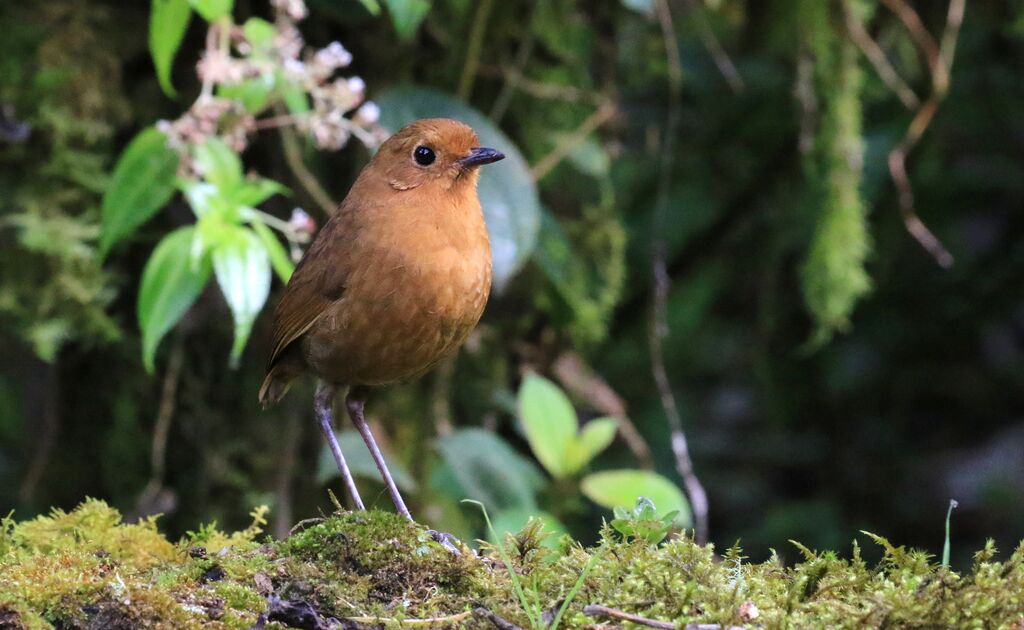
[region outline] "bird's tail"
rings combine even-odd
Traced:
[[[259,400],[264,409],[279,402],[286,394],[297,375],[290,370],[287,370],[283,364],[277,364],[269,371],[264,380],[259,391]]]

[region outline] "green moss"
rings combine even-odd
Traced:
[[[210,525],[174,544],[158,534],[154,520],[124,525],[118,512],[92,499],[70,513],[59,512],[22,523],[5,520],[0,535],[0,627],[100,627],[249,628],[270,610],[268,599],[310,607],[319,615],[396,628],[406,619],[446,618],[451,626],[485,627],[490,623],[470,614],[480,605],[525,628],[530,624],[495,548],[483,545],[481,553],[450,554],[423,527],[386,512],[344,513],[319,521],[283,541],[258,541],[264,511],[255,512],[253,527],[230,535]],[[794,545],[802,560],[788,567],[775,555],[760,563],[749,563],[737,546],[719,556],[711,546],[699,546],[683,536],[655,546],[642,541],[625,541],[606,526],[597,547],[586,549],[564,536],[554,550],[543,545],[539,530],[529,528],[507,541],[511,561],[529,599],[546,611],[565,599],[588,563],[592,568],[563,617],[561,627],[579,627],[599,621],[583,613],[584,605],[598,604],[661,621],[790,627],[1005,627],[1024,619],[1024,543],[1002,562],[991,543],[977,553],[971,572],[961,574],[940,566],[927,553],[894,545],[879,536],[867,535],[883,550],[884,558],[876,567],[865,564],[855,543],[851,559]],[[271,620],[265,627],[286,627]]]

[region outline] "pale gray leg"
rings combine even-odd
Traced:
[[[383,478],[393,502],[399,514],[411,521],[413,520],[389,471],[385,461],[364,418],[364,399],[354,387],[346,399],[346,405],[353,423],[362,436]]]
[[[332,453],[347,489],[357,509],[366,510],[363,502],[336,438],[333,428],[333,403],[336,391],[335,386],[320,382],[317,387],[314,398],[314,408],[318,423]]]

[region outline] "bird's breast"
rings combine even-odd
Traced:
[[[320,374],[339,383],[374,385],[411,379],[421,375],[461,344],[482,315],[491,286],[491,257],[485,226],[477,210],[478,222],[471,220],[455,226],[438,225],[424,217],[408,222],[404,228],[399,224],[380,226],[375,239],[364,240],[355,261],[349,265],[343,297],[332,306],[308,337],[307,359]]]

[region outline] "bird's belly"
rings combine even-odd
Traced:
[[[314,326],[304,345],[307,361],[321,377],[338,384],[377,385],[407,380],[420,376],[460,345],[479,320],[487,300],[490,287],[490,258],[483,255],[465,259],[441,253],[427,266],[411,267],[396,265],[383,275],[379,266],[373,278],[352,277],[344,295]]]

